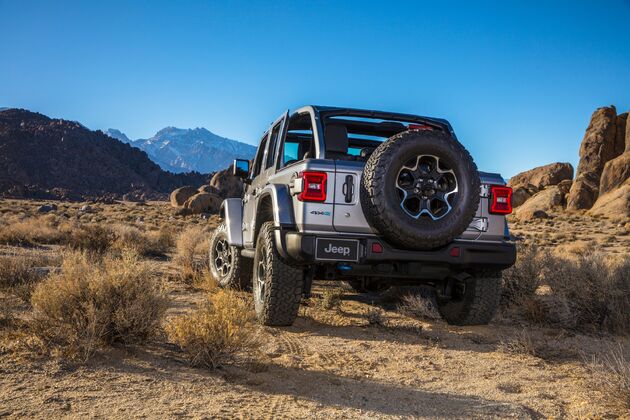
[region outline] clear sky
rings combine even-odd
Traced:
[[[308,104],[333,105],[388,110],[448,118],[482,170],[501,172],[506,177],[534,166],[555,161],[577,162],[579,143],[594,108],[614,104],[620,112],[630,110],[630,1],[462,1],[458,2],[280,1],[58,1],[0,0],[0,106],[22,107],[56,117],[77,120],[93,129],[118,128],[132,138],[149,137],[164,126],[191,127],[203,126],[220,135],[253,143],[272,120],[285,109]]]

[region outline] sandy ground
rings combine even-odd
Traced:
[[[55,358],[41,358],[21,349],[25,337],[6,327],[0,327],[0,418],[137,418],[334,418],[543,418],[630,417],[612,404],[591,379],[583,360],[612,342],[612,337],[576,335],[556,330],[522,325],[504,316],[497,317],[488,327],[452,327],[440,320],[417,320],[401,314],[390,294],[376,295],[345,291],[341,307],[325,311],[319,304],[322,291],[337,284],[317,282],[313,297],[305,301],[295,325],[285,328],[260,328],[261,346],[256,351],[236,356],[234,361],[214,371],[190,367],[176,347],[160,336],[144,346],[103,350],[87,364],[75,364]],[[167,279],[171,304],[168,317],[188,311],[204,299],[204,292]],[[506,344],[520,339],[525,333],[535,349],[534,354],[506,352]],[[27,318],[28,307],[13,296],[0,292],[0,303]],[[365,314],[374,306],[383,313],[384,325],[370,325]],[[168,261],[154,261],[166,278],[173,268]]]

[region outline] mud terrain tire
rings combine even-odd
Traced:
[[[463,284],[454,288],[452,299],[445,301],[441,299],[437,299],[437,306],[440,314],[446,322],[452,325],[468,326],[473,325],[484,325],[490,322],[499,305],[501,293],[501,277],[500,273],[486,273],[475,276],[471,276],[462,281]]]
[[[255,309],[259,323],[269,326],[285,326],[292,325],[297,316],[302,295],[304,274],[302,269],[289,265],[283,261],[277,251],[274,236],[274,222],[267,222],[262,225],[257,239],[255,256],[253,264],[253,284]]]
[[[467,150],[456,140],[448,134],[436,130],[432,131],[411,130],[397,134],[380,145],[367,161],[361,181],[360,190],[361,203],[367,222],[389,242],[402,248],[417,250],[426,250],[436,248],[448,243],[461,234],[471,223],[479,204],[480,179],[475,163]],[[438,167],[446,166],[454,178],[457,191],[448,199],[451,207],[439,218],[435,220],[425,214],[415,218],[406,212],[402,204],[398,185],[403,168],[415,157],[428,156],[439,158]],[[435,176],[443,173],[436,171]],[[427,178],[421,182],[429,182]]]
[[[221,287],[243,290],[250,288],[252,283],[251,277],[252,271],[252,259],[241,256],[237,247],[227,245],[227,237],[226,226],[222,223],[216,228],[211,237],[209,248],[209,265],[211,273]],[[222,263],[225,258],[230,258],[228,270],[217,266],[217,258]],[[222,254],[222,250],[227,251]]]

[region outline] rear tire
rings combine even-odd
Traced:
[[[302,269],[290,265],[284,262],[278,253],[275,243],[273,222],[267,222],[262,225],[257,239],[255,256],[253,264],[253,285],[255,309],[259,322],[264,325],[271,326],[285,326],[292,325],[297,316],[303,291],[303,282],[304,274]]]
[[[448,323],[454,325],[466,326],[473,325],[485,325],[489,323],[494,315],[499,305],[501,292],[501,277],[500,273],[485,273],[476,276],[472,276],[460,281],[454,285],[451,299],[447,300],[439,299],[437,301],[438,310],[443,319]]]
[[[225,224],[221,223],[215,230],[210,240],[209,253],[209,266],[211,274],[217,281],[220,287],[232,288],[242,290],[249,288],[251,285],[252,260],[241,256],[238,248],[227,244],[227,233]]]

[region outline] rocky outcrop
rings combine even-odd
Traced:
[[[220,195],[220,193],[218,189],[210,185],[203,185],[197,189],[200,192],[204,192]]]
[[[607,162],[602,173],[600,181],[599,192],[600,195],[607,193],[620,186],[630,177],[630,151],[628,151]]]
[[[628,112],[621,114],[617,115],[616,122],[616,135],[614,151],[615,149],[615,156],[618,156],[623,153],[626,149],[626,132],[628,127],[627,123],[628,119]]]
[[[232,174],[232,169],[228,168],[214,174],[210,182],[210,185],[219,191],[219,195],[224,198],[239,198],[243,196],[243,183],[241,179]]]
[[[514,214],[518,219],[524,220],[543,217],[548,217],[548,214],[553,212],[562,211],[566,202],[566,195],[571,187],[571,180],[565,180],[556,185],[552,185],[536,193],[522,205],[515,209]]]
[[[208,213],[218,213],[220,209],[220,206],[223,200],[221,197],[215,194],[203,192],[200,192],[187,199],[183,206],[186,210],[187,208],[191,214]]]
[[[182,207],[189,198],[198,193],[197,189],[191,186],[185,186],[176,189],[170,193],[170,202],[173,207]]]
[[[534,186],[530,184],[525,186],[523,185],[513,187],[512,203],[514,208],[521,206],[523,204],[530,198],[540,190]]]
[[[625,139],[625,152],[630,152],[630,122],[628,117],[626,120]]]
[[[589,209],[598,198],[600,178],[606,162],[614,158],[617,151],[616,142],[617,116],[615,106],[598,108],[593,114],[580,147],[580,159],[575,180],[570,191],[567,203],[567,208],[572,210]]]
[[[621,186],[601,195],[587,214],[594,216],[605,216],[614,219],[628,219],[630,216],[630,179],[627,179]]]
[[[509,180],[508,185],[514,188],[520,186],[533,186],[540,190],[548,186],[557,184],[564,180],[572,180],[574,171],[573,166],[569,163],[562,163],[558,162],[534,168],[516,175]]]

